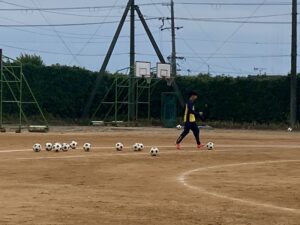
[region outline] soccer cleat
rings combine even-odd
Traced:
[[[180,150],[180,144],[176,144],[176,149],[179,150]]]
[[[198,147],[196,148],[200,149],[206,146],[204,144],[200,144],[196,146]]]

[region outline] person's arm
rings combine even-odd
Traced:
[[[203,114],[203,112],[199,112],[199,117],[203,123],[204,122],[205,122],[204,112]]]
[[[191,101],[189,101],[188,104],[188,109],[189,113],[192,113],[203,122],[205,122],[205,120],[204,113],[202,112],[195,112],[197,111],[193,110],[194,106],[194,103]]]
[[[197,117],[200,117],[200,113],[195,111],[194,111],[193,107],[194,109],[194,103],[191,101],[189,101],[187,105],[188,107],[188,114],[193,114]]]

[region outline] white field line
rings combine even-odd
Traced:
[[[92,155],[88,153],[84,155],[64,156],[54,156],[46,157],[48,156],[40,157],[30,157],[26,158],[26,157],[21,158],[17,158],[17,160],[36,160],[57,159],[65,159],[80,158],[101,157],[125,156],[134,156],[143,155],[147,155],[150,153],[143,151],[145,152],[132,152],[126,153],[122,152],[110,153],[94,154]],[[231,150],[219,150],[207,151],[206,149],[202,150],[202,149],[193,151],[189,150],[188,152],[183,150],[176,150],[175,149],[174,145],[172,146],[156,146],[160,149],[162,149],[167,148],[168,150],[164,150],[164,152],[160,152],[160,154],[188,153],[207,152],[213,153],[214,152],[231,152]],[[93,149],[115,149],[115,147],[93,147]],[[186,146],[182,149],[187,148],[195,148],[195,146]],[[145,148],[150,148],[153,146],[145,146]],[[123,149],[131,149],[130,147],[126,147]],[[262,148],[263,148],[263,145],[258,145]],[[168,149],[169,148],[173,148],[175,150],[173,150]],[[269,146],[265,147],[269,149]],[[72,151],[77,151],[75,150],[69,150]],[[292,146],[293,150],[294,146]]]
[[[22,152],[28,152],[33,150],[31,149],[22,149],[18,150],[0,150],[0,153],[7,153]]]
[[[60,156],[54,157],[56,156],[50,157],[38,157],[20,158],[15,158],[18,160],[39,160],[56,159],[60,159],[79,158],[86,158],[105,157],[124,156],[132,156],[149,155],[149,153],[147,152],[137,152],[119,153],[118,152],[112,153],[93,154],[89,154],[89,152],[83,155],[65,156]],[[162,153],[159,154],[174,154],[175,151],[167,150],[169,151],[165,151]],[[187,151],[189,152],[188,153],[192,153],[201,152],[201,150],[196,150],[194,151]],[[187,152],[181,151],[176,151],[176,153],[187,153]],[[59,154],[61,153],[56,153]],[[54,152],[53,154],[55,154]]]
[[[250,145],[244,144],[246,145],[217,145],[218,147],[229,148],[249,148],[247,147],[252,148],[283,148],[296,149],[300,149],[300,144],[298,145]]]
[[[57,159],[63,159],[82,158],[86,158],[105,157],[124,156],[134,156],[145,155],[149,155],[148,151],[144,151],[142,152],[125,152],[127,153],[121,152],[109,153],[93,154],[89,154],[93,152],[89,152],[83,155],[63,156],[53,156],[33,157],[29,157],[15,158],[18,160],[38,160]],[[232,152],[234,151],[228,150],[216,150],[212,151],[204,150],[196,150],[190,151],[192,150],[187,151],[181,150],[165,150],[162,152],[160,152],[160,155],[169,154],[177,154],[196,153],[208,153],[212,154],[215,152]],[[52,153],[55,154],[60,154],[58,153]],[[163,147],[158,147],[161,148]]]
[[[198,186],[190,185],[187,180],[187,177],[194,173],[199,172],[215,169],[230,167],[234,167],[251,165],[268,164],[281,163],[296,162],[300,162],[300,160],[279,160],[277,161],[267,161],[253,162],[249,162],[233,164],[218,165],[216,166],[204,167],[191,170],[188,171],[180,175],[177,179],[181,184],[188,188],[199,192],[203,194],[209,195],[214,197],[236,202],[244,204],[249,205],[260,207],[270,208],[271,209],[283,211],[300,214],[300,209],[291,208],[278,206],[271,204],[267,203],[263,203],[258,201],[248,199],[244,199],[233,197],[223,194],[210,191]]]
[[[281,148],[288,149],[300,149],[300,144],[299,146],[297,145],[218,145],[215,147],[230,148],[276,148],[283,149]],[[25,152],[33,151],[31,150],[33,149],[17,149],[15,150],[0,150],[0,154],[3,153]],[[107,146],[109,147],[91,147],[94,149],[115,149],[115,147]],[[154,147],[163,148],[174,148],[175,150],[175,146],[173,145],[170,145],[166,146],[156,146]],[[195,146],[182,146],[183,151],[184,149],[195,148]],[[152,146],[145,146],[145,148],[150,148],[154,146]],[[125,149],[132,149],[129,147],[125,147]]]

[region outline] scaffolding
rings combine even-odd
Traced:
[[[129,123],[135,123],[142,119],[150,123],[151,105],[151,86],[158,82],[158,80],[151,83],[153,79],[149,78],[139,78],[135,77],[132,84],[130,84],[130,77],[126,76],[114,75],[115,76],[114,80],[112,84],[108,89],[105,95],[92,116],[92,122],[99,124],[99,119],[101,120],[101,124],[105,123],[109,123],[115,125],[126,122]],[[129,89],[133,84],[135,88],[135,99],[134,103],[135,113],[133,122],[128,112],[131,103],[129,100]]]
[[[25,124],[29,131],[48,131],[48,124],[46,119],[28,83],[26,78],[23,73],[22,64],[18,61],[14,59],[7,57],[2,54],[2,49],[0,49],[0,117],[0,131],[5,132],[7,127],[11,127],[16,129],[16,132],[21,132],[22,128],[24,128]],[[31,121],[26,113],[27,111],[34,116],[34,121]],[[36,116],[38,111],[39,118]]]

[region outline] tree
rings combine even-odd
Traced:
[[[45,66],[45,65],[41,57],[37,55],[22,54],[16,59],[19,61],[24,65],[28,64],[30,65],[41,66],[39,67]]]

